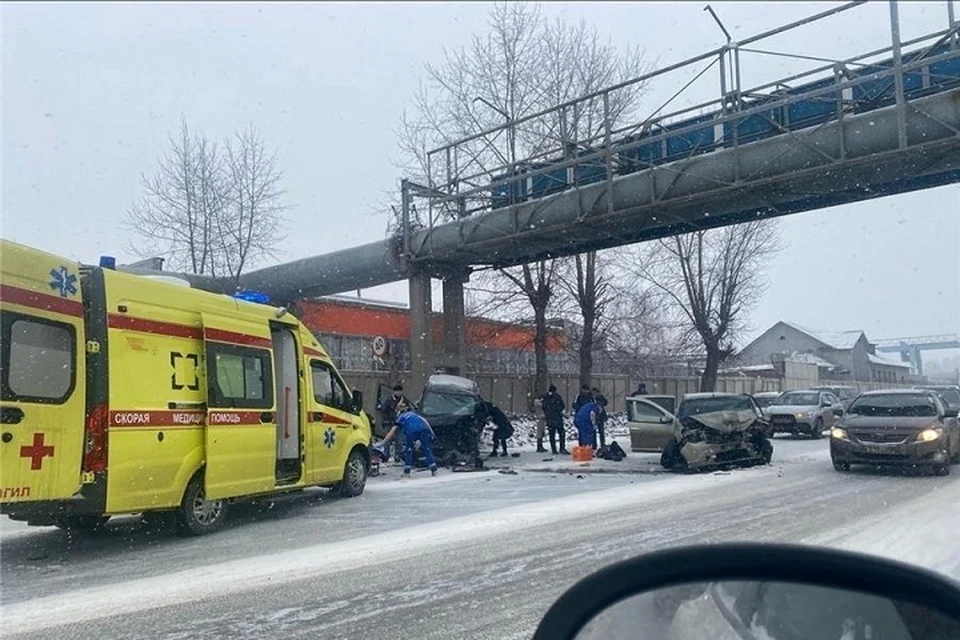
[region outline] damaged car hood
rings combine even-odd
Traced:
[[[685,428],[697,428],[701,426],[723,433],[734,433],[748,429],[758,418],[752,410],[728,410],[703,413],[680,419]]]

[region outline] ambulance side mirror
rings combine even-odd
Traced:
[[[363,410],[363,395],[361,391],[357,389],[352,389],[352,403],[354,411],[358,413]]]

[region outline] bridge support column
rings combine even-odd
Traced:
[[[424,386],[428,377],[433,371],[433,346],[431,322],[432,304],[431,278],[428,272],[420,272],[413,275],[409,280],[409,290],[411,329],[410,344],[411,366],[411,377],[407,389],[408,397],[415,400]]]
[[[447,372],[456,375],[462,375],[464,369],[465,343],[465,323],[464,284],[469,279],[466,271],[452,273],[443,279],[443,354],[442,365]]]

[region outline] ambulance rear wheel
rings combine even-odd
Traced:
[[[109,516],[84,515],[75,515],[71,516],[62,516],[54,523],[58,528],[69,531],[93,532],[102,528],[109,519]]]
[[[333,488],[340,496],[349,498],[361,495],[364,490],[367,477],[367,463],[362,453],[358,450],[354,450],[350,454],[345,465],[343,479]]]
[[[211,533],[221,528],[226,518],[228,504],[222,500],[207,500],[205,496],[203,478],[203,474],[197,474],[190,482],[186,490],[180,507],[177,512],[178,527],[181,533],[188,535],[202,535]]]

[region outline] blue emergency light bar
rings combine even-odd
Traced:
[[[269,301],[269,297],[264,293],[252,291],[238,291],[231,296],[238,299],[261,304],[267,304]]]

